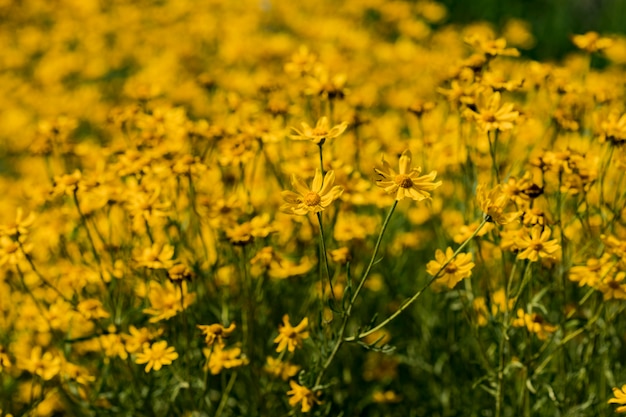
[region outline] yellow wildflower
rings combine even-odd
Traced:
[[[308,388],[300,385],[291,379],[290,384],[291,390],[287,392],[287,395],[292,396],[289,400],[289,404],[295,407],[298,403],[302,403],[301,406],[301,411],[305,413],[310,411],[314,403],[320,404],[321,403],[317,398],[315,394]]]
[[[546,340],[549,334],[556,332],[557,327],[546,322],[544,318],[536,313],[530,314],[525,313],[523,309],[517,309],[517,317],[512,324],[515,327],[526,327],[529,332],[535,333],[540,340]]]
[[[167,341],[154,342],[152,345],[144,345],[143,352],[138,354],[135,363],[140,364],[146,364],[145,370],[146,374],[152,370],[158,371],[165,365],[169,365],[178,358],[178,354],[175,352],[175,348],[173,346],[167,347]]]
[[[167,269],[173,266],[172,258],[174,254],[174,249],[170,244],[158,243],[153,243],[151,247],[143,249],[140,255],[136,256],[135,259],[139,266],[144,266],[151,269]]]
[[[281,194],[285,202],[281,207],[281,211],[291,214],[301,215],[305,215],[309,213],[317,213],[322,211],[341,195],[343,191],[343,187],[339,186],[333,186],[335,178],[334,170],[328,171],[322,180],[321,170],[317,169],[310,190],[303,181],[293,174],[291,182],[297,193],[291,191],[285,190]]]
[[[264,369],[269,373],[286,381],[290,378],[296,375],[300,368],[299,366],[292,364],[288,362],[284,362],[279,359],[267,356],[267,363]]]
[[[326,140],[335,138],[341,135],[346,129],[349,123],[343,122],[330,128],[329,127],[329,120],[325,117],[320,118],[313,128],[303,121],[301,124],[302,130],[292,128],[296,134],[290,136],[291,139],[296,140],[307,140],[319,145],[322,145]]]
[[[220,344],[216,344],[209,348],[204,348],[203,351],[204,356],[208,359],[204,369],[210,371],[212,375],[217,375],[224,369],[228,369],[245,365],[250,361],[244,356],[242,356],[241,348],[238,347],[234,348],[224,349]]]
[[[488,191],[483,183],[477,187],[477,198],[479,206],[489,222],[493,222],[502,225],[512,222],[520,216],[519,212],[504,213],[504,209],[509,205],[510,201],[509,197],[502,190],[500,185]]]
[[[375,172],[379,174],[382,178],[377,181],[377,185],[381,187],[389,194],[395,194],[397,202],[407,197],[417,201],[421,201],[430,198],[429,192],[437,188],[441,185],[441,181],[433,182],[437,173],[433,171],[426,175],[420,177],[421,167],[415,168],[411,168],[412,155],[410,150],[405,150],[402,154],[399,161],[399,171],[397,172],[392,168],[388,162],[383,159],[382,163],[383,165],[382,169],[375,169]]]
[[[229,327],[225,327],[218,323],[208,325],[197,325],[197,328],[200,329],[205,337],[205,342],[209,347],[217,342],[218,345],[224,345],[224,341],[223,339],[228,337],[235,329],[236,325],[232,322]]]
[[[279,335],[274,339],[274,343],[278,343],[276,351],[280,353],[286,349],[290,352],[294,352],[296,347],[301,347],[304,340],[309,337],[309,332],[304,330],[308,327],[308,319],[306,316],[297,326],[293,327],[290,323],[288,315],[283,315],[283,324],[279,328]]]
[[[61,366],[61,357],[54,355],[50,352],[46,352],[42,354],[42,350],[41,346],[36,346],[32,348],[29,357],[23,357],[19,364],[19,367],[39,376],[46,381],[50,380],[60,373]]]
[[[445,253],[439,249],[436,250],[435,256],[435,260],[431,260],[426,267],[428,273],[433,276],[440,274],[434,283],[438,286],[446,286],[451,289],[460,281],[471,276],[471,271],[475,264],[471,261],[472,255],[468,253],[460,253],[452,260],[454,253],[452,248],[448,247]],[[449,262],[439,274],[441,269],[449,260]]]
[[[476,110],[472,110],[468,108],[465,114],[476,121],[478,125],[483,131],[487,132],[495,130],[503,131],[513,129],[514,123],[519,117],[519,112],[514,110],[514,103],[501,104],[501,96],[500,92],[494,92],[488,97],[484,94],[479,95],[476,104]]]
[[[621,387],[622,388],[614,387],[612,388],[614,397],[608,400],[608,404],[617,404],[621,405],[615,410],[618,413],[626,413],[626,384]]]
[[[527,259],[533,262],[540,260],[538,259],[548,258],[553,259],[555,254],[560,248],[560,246],[557,239],[548,240],[551,234],[551,230],[547,227],[543,228],[539,225],[535,225],[531,230],[523,235],[517,240],[515,242],[516,246],[522,251],[518,254],[518,259]]]

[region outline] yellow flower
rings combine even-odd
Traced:
[[[515,327],[526,327],[529,332],[536,334],[539,340],[546,340],[549,334],[556,332],[557,327],[546,322],[545,319],[536,313],[530,314],[525,313],[523,309],[517,309],[517,317],[512,324]]]
[[[146,344],[143,348],[143,352],[138,354],[135,363],[140,364],[146,364],[145,371],[147,374],[151,370],[158,371],[165,365],[169,365],[178,358],[178,354],[175,352],[175,348],[171,346],[169,348],[166,341],[160,341],[154,343],[150,346]]]
[[[399,161],[399,170],[397,173],[384,158],[382,162],[383,166],[382,169],[375,169],[375,172],[379,174],[382,178],[377,181],[377,185],[383,188],[387,193],[396,195],[396,200],[399,201],[407,197],[417,201],[421,201],[430,198],[429,192],[435,189],[441,185],[441,181],[433,182],[436,176],[436,170],[424,176],[420,176],[421,168],[410,168],[412,157],[410,150],[405,150],[402,154]]]
[[[320,404],[321,402],[317,399],[315,394],[309,389],[296,383],[295,381],[291,380],[290,383],[291,390],[287,392],[287,395],[292,396],[289,400],[289,404],[294,407],[301,402],[301,411],[305,413],[310,411],[314,403]]]
[[[153,316],[149,320],[150,323],[155,323],[173,317],[191,305],[195,299],[195,293],[188,293],[188,287],[185,281],[174,286],[171,281],[166,281],[163,286],[153,281],[149,282],[148,294],[147,294],[151,307],[143,310],[144,313]]]
[[[242,353],[240,348],[223,349],[222,345],[216,344],[209,348],[204,348],[203,351],[204,356],[208,359],[204,369],[210,371],[212,375],[217,375],[224,369],[228,369],[245,365],[249,362],[245,356],[241,356]]]
[[[286,381],[290,378],[296,375],[300,368],[299,366],[292,364],[288,362],[284,362],[279,359],[267,356],[267,363],[264,369],[269,373]]]
[[[435,283],[439,286],[445,285],[449,288],[452,288],[463,279],[471,276],[471,271],[475,264],[471,261],[472,257],[470,253],[459,253],[456,258],[450,261],[441,272]],[[452,259],[454,253],[452,248],[448,247],[445,254],[439,249],[436,250],[435,256],[435,260],[431,260],[426,267],[428,273],[433,276],[437,275],[445,263]]]
[[[205,337],[205,342],[209,347],[217,342],[218,345],[224,345],[224,341],[223,339],[228,337],[235,329],[236,325],[232,322],[229,327],[225,327],[218,323],[208,325],[197,325],[197,328],[200,329]]]
[[[580,49],[590,53],[603,50],[613,45],[613,40],[609,38],[601,37],[597,32],[591,31],[581,35],[573,35],[571,38],[573,44]]]
[[[501,104],[501,96],[500,92],[494,92],[487,98],[485,94],[479,95],[476,104],[476,110],[472,110],[468,108],[465,114],[476,121],[479,127],[486,132],[494,130],[504,131],[514,128],[514,122],[519,118],[519,112],[514,110],[514,103]]]
[[[620,388],[616,387],[612,388],[614,397],[607,401],[610,404],[617,404],[621,405],[615,411],[618,413],[626,413],[626,385],[624,385]]]
[[[527,259],[534,262],[544,258],[554,258],[554,254],[560,249],[560,246],[557,239],[548,240],[551,234],[551,230],[547,226],[544,230],[541,225],[534,225],[529,234],[528,231],[517,240],[515,242],[516,246],[522,251],[518,255],[518,259]]]
[[[322,211],[326,208],[343,193],[343,187],[339,186],[333,186],[335,178],[334,170],[328,171],[322,180],[321,170],[317,169],[310,190],[303,181],[293,174],[291,183],[293,187],[298,193],[286,190],[281,193],[285,202],[281,207],[281,211],[291,214],[301,215],[305,215],[309,213],[317,213]]]
[[[516,212],[504,213],[504,209],[509,205],[510,199],[501,189],[500,185],[488,191],[483,183],[477,187],[477,198],[479,206],[489,222],[493,222],[502,225],[510,223],[519,217],[520,213]]]
[[[24,218],[23,214],[23,210],[21,207],[17,209],[16,218],[14,222],[4,225],[0,225],[0,235],[5,235],[13,237],[25,236],[29,233],[29,229],[32,225],[34,223],[35,217],[34,213],[32,212]]]
[[[166,269],[172,267],[174,263],[172,260],[174,253],[174,249],[171,245],[157,242],[150,247],[144,249],[140,255],[135,257],[135,259],[139,266],[144,266],[151,269]]]
[[[290,136],[291,139],[296,140],[306,140],[311,141],[316,144],[321,145],[328,139],[336,138],[344,132],[348,126],[348,122],[343,122],[338,125],[336,125],[329,129],[329,123],[327,117],[323,117],[318,120],[314,128],[303,122],[301,124],[302,130],[292,128],[296,134]]]
[[[50,380],[60,373],[61,365],[61,358],[52,354],[51,352],[46,352],[42,354],[42,349],[39,345],[32,348],[32,349],[29,357],[22,358],[21,362],[19,366],[31,373],[39,376],[46,381]]]
[[[279,335],[274,339],[274,343],[278,343],[276,351],[280,353],[286,349],[290,352],[294,352],[296,347],[301,347],[304,340],[309,337],[309,332],[305,330],[308,325],[308,318],[306,317],[295,327],[291,326],[288,315],[283,315],[283,325],[279,327]]]

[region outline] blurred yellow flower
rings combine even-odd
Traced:
[[[430,275],[435,276],[439,273],[439,277],[435,281],[436,286],[446,286],[452,288],[463,279],[471,276],[472,269],[475,265],[472,261],[472,255],[468,253],[459,253],[453,260],[454,251],[449,246],[445,253],[439,249],[436,250],[435,259],[427,263],[426,270]],[[444,266],[449,261],[445,268]],[[442,268],[443,270],[439,272]]]
[[[203,354],[208,359],[204,369],[209,370],[212,375],[217,375],[224,369],[228,369],[245,365],[250,361],[243,355],[240,347],[225,349],[219,344],[215,344],[210,348],[203,348]]]
[[[377,180],[377,185],[385,190],[388,194],[394,194],[397,201],[401,200],[408,197],[416,201],[420,201],[430,198],[429,192],[437,188],[441,185],[441,181],[434,182],[437,173],[435,171],[420,177],[421,167],[415,168],[411,168],[412,155],[410,150],[405,150],[402,154],[399,161],[399,169],[397,173],[384,158],[382,162],[383,166],[382,169],[375,169],[375,172],[383,178]]]
[[[197,325],[197,328],[201,330],[203,335],[205,336],[205,343],[210,346],[216,343],[219,345],[224,345],[224,338],[229,337],[236,327],[235,323],[231,323],[228,327],[225,327],[219,323],[215,323],[210,325]]]
[[[301,347],[304,340],[309,337],[309,332],[304,330],[308,327],[308,319],[306,316],[297,326],[293,327],[290,323],[288,315],[283,315],[283,324],[279,328],[279,335],[274,339],[274,343],[278,344],[276,351],[280,353],[286,349],[290,352],[294,352],[297,347]]]
[[[324,144],[326,140],[335,138],[341,135],[345,131],[348,126],[348,122],[343,122],[330,128],[328,119],[325,117],[320,118],[314,127],[309,126],[306,122],[301,122],[302,130],[292,128],[296,134],[290,136],[291,139],[298,140],[310,141],[316,144],[320,145]]]
[[[617,404],[621,405],[615,410],[618,413],[626,413],[626,384],[621,387],[622,388],[614,387],[612,388],[614,397],[608,400],[608,404]]]
[[[301,411],[305,413],[309,412],[315,403],[319,404],[321,403],[317,398],[315,394],[309,388],[302,386],[295,382],[296,381],[291,380],[290,383],[291,390],[286,393],[292,398],[289,399],[289,403],[293,408],[299,403],[301,403]]]
[[[509,197],[502,190],[500,185],[499,185],[492,189],[488,190],[484,184],[480,184],[477,189],[477,198],[478,204],[488,221],[503,225],[512,222],[520,216],[520,212],[514,212],[504,213],[505,208],[509,205],[510,201]]]
[[[172,346],[168,347],[166,340],[153,343],[152,345],[144,345],[143,352],[138,354],[135,363],[140,364],[146,364],[145,370],[146,374],[152,370],[158,371],[165,365],[169,365],[178,358],[178,354],[175,352],[175,348]]]

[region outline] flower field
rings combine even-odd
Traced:
[[[432,0],[257,1],[121,0],[0,1],[0,185],[0,416],[527,416],[598,416],[626,412],[626,37],[594,32],[570,35],[576,52],[557,62],[537,62],[524,55],[537,42],[527,21],[511,19],[501,29],[486,23],[450,24],[446,7]]]

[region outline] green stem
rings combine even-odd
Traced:
[[[334,300],[335,296],[328,261],[328,257],[325,242],[324,228],[323,230],[321,211],[316,213],[320,230],[320,246],[321,256],[324,260],[325,268],[329,283],[331,294],[331,296]],[[322,299],[324,295],[323,278],[320,272],[321,293]]]
[[[322,177],[325,175],[323,159],[323,141],[318,144],[319,150],[320,169],[321,171]]]
[[[357,288],[355,291],[345,312],[338,335],[337,339],[330,354],[324,363],[316,379],[313,390],[318,389],[319,386],[324,374],[334,359],[343,343],[348,340],[343,337],[347,327],[347,323],[351,315],[353,307],[361,289],[366,281],[374,264],[385,232],[391,217],[397,206],[399,200],[395,200],[386,217],[378,237],[372,256]]]
[[[237,372],[235,370],[231,376],[225,389],[223,393],[219,404],[215,414],[215,417],[220,417],[225,407],[229,397],[230,392],[232,389],[236,380],[237,376]]]
[[[488,217],[485,217],[478,227],[466,241],[462,243],[454,253],[452,257],[443,264],[435,275],[421,288],[409,299],[401,305],[399,309],[378,325],[371,329],[359,334],[359,335],[343,339],[346,341],[354,341],[362,339],[378,331],[383,328],[397,317],[419,298],[424,291],[438,278],[451,261],[452,262],[458,255],[479,232],[488,221]]]

